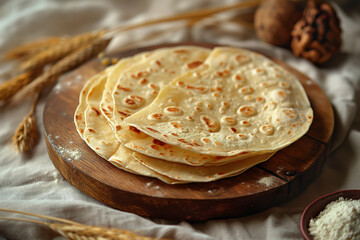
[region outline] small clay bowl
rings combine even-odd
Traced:
[[[300,223],[300,227],[301,233],[304,239],[307,240],[311,240],[313,239],[308,230],[310,221],[313,218],[317,217],[318,215],[330,202],[335,201],[342,197],[345,199],[352,199],[356,200],[360,199],[360,190],[342,190],[325,195],[315,200],[308,205],[303,212],[301,218]]]

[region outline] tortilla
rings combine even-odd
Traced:
[[[251,152],[276,151],[291,144],[305,134],[308,130],[313,118],[313,113],[309,101],[301,84],[293,75],[264,56],[253,52],[241,49],[220,47],[215,48],[202,66],[195,71],[190,71],[177,78],[162,89],[156,99],[149,105],[125,119],[123,123],[165,143],[198,153],[219,156],[233,156],[245,152]],[[129,144],[125,137],[122,144]]]
[[[83,138],[90,147],[100,156],[107,159],[114,153],[119,146],[120,143],[114,138],[114,134],[110,126],[104,116],[101,114],[99,104],[102,97],[103,90],[108,77],[102,77],[97,80],[91,87],[86,99],[87,106],[84,113],[85,117],[85,129],[84,133]]]
[[[241,160],[261,153],[257,152],[243,152],[239,154],[232,156],[215,156],[202,154],[194,152],[172,145],[166,143],[145,134],[137,134],[137,136],[128,136],[127,138],[128,142],[123,145],[132,150],[145,155],[148,156],[173,162],[185,164],[193,166],[213,166],[220,165],[231,162]]]
[[[114,112],[115,124],[114,131],[117,137],[120,142],[130,142],[124,146],[148,156],[175,162],[198,166],[203,165],[217,165],[245,158],[253,155],[256,153],[242,153],[238,155],[229,157],[219,157],[195,153],[175,146],[168,145],[164,146],[161,142],[145,134],[143,134],[135,128],[125,126],[122,122],[125,118],[136,112],[148,104],[157,96],[158,90],[164,86],[174,78],[184,72],[191,71],[199,67],[208,55],[210,50],[197,47],[183,46],[174,48],[166,48],[149,52],[146,56],[144,61],[133,65],[124,72],[121,68],[117,67],[110,76],[111,83],[118,78],[117,84],[113,84],[105,87],[105,92],[107,92],[108,87],[113,88]],[[109,106],[101,109],[107,115],[111,115],[105,110],[113,108]],[[123,103],[127,100],[135,106],[133,106]]]
[[[132,151],[120,145],[119,141],[116,138],[109,123],[101,113],[99,107],[103,89],[108,78],[108,74],[111,68],[93,77],[85,84],[83,89],[80,94],[79,100],[79,104],[76,110],[74,119],[77,131],[90,148],[98,155],[105,159],[110,161],[113,165],[123,170],[136,174],[154,177],[170,184],[181,183],[185,183],[185,182],[169,178],[150,169],[137,161],[132,155]],[[111,160],[108,159],[112,156]]]
[[[143,176],[151,177],[156,178],[166,183],[171,184],[183,184],[188,182],[189,181],[185,181],[174,179],[160,173],[149,168],[145,165],[140,163],[133,155],[133,151],[130,150],[120,145],[116,152],[109,158],[109,162],[113,164],[115,166],[121,169],[129,172],[135,174]]]
[[[136,159],[149,168],[161,174],[177,180],[183,181],[194,182],[208,182],[240,174],[255,165],[265,161],[269,159],[274,153],[268,153],[248,158],[242,160],[229,163],[219,166],[191,166],[184,164],[175,163],[153,158],[147,157],[136,152],[134,152],[133,155]]]
[[[87,96],[92,85],[93,84],[101,78],[106,77],[107,71],[100,72],[102,73],[97,74],[88,80],[83,87],[80,93],[79,99],[79,103],[74,114],[74,122],[76,126],[76,130],[82,138],[85,130],[85,117],[84,113],[87,106],[86,99]]]
[[[114,106],[114,102],[112,97],[112,93],[120,75],[121,75],[123,71],[133,64],[133,63],[140,62],[145,59],[151,55],[151,53],[147,52],[143,52],[132,57],[121,59],[117,64],[113,66],[111,71],[109,72],[109,76],[104,88],[102,98],[100,102],[100,109],[105,118],[106,118],[113,129],[114,131],[114,118],[113,114]]]

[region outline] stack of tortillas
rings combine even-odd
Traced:
[[[209,49],[192,46],[181,46],[172,48],[164,48],[142,53],[122,60],[87,81],[80,94],[79,104],[75,113],[75,122],[78,133],[96,153],[116,166],[131,173],[157,178],[168,183],[207,182],[239,174],[259,163],[267,160],[277,151],[287,146],[305,134],[308,130],[313,118],[313,113],[307,96],[301,84],[292,74],[262,55],[247,50],[224,47]]]

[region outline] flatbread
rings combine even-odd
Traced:
[[[143,176],[151,177],[156,178],[166,183],[171,184],[181,184],[188,183],[188,181],[185,181],[174,179],[160,173],[149,168],[145,165],[139,162],[133,155],[133,151],[124,147],[120,145],[116,152],[109,158],[109,162],[113,164],[115,166],[121,169],[129,172],[135,174]]]
[[[217,156],[201,154],[172,145],[166,143],[145,134],[138,134],[134,135],[128,135],[127,140],[128,142],[123,145],[132,150],[145,155],[156,158],[165,160],[171,162],[181,163],[193,166],[215,166],[239,160],[260,154],[259,152],[243,152],[239,154],[232,156]]]
[[[107,119],[109,123],[113,130],[114,130],[114,126],[115,122],[113,114],[114,108],[114,101],[112,95],[113,90],[119,78],[123,71],[132,65],[132,64],[140,62],[152,55],[152,53],[150,52],[143,52],[132,57],[121,59],[117,64],[113,66],[111,71],[109,73],[109,78],[106,82],[103,92],[103,94],[102,98],[100,102],[100,109],[105,118]]]
[[[102,97],[102,92],[108,78],[108,74],[111,68],[106,71],[100,73],[89,80],[85,85],[79,96],[79,104],[76,110],[74,120],[78,133],[92,150],[97,154],[110,162],[115,166],[123,170],[136,174],[158,178],[164,182],[171,184],[182,183],[186,183],[183,181],[175,180],[151,170],[136,160],[132,155],[132,151],[120,145],[119,141],[116,138],[109,123],[101,113],[99,108]]]
[[[225,157],[213,156],[195,153],[172,145],[165,145],[161,142],[145,134],[143,134],[135,128],[130,128],[122,123],[123,119],[140,110],[151,102],[157,95],[158,91],[176,77],[185,72],[193,70],[200,66],[211,50],[202,48],[189,46],[180,46],[182,47],[166,48],[147,53],[144,61],[133,65],[125,71],[121,70],[122,65],[116,68],[110,76],[111,84],[107,84],[105,88],[105,93],[102,102],[107,102],[104,98],[110,99],[108,95],[109,89],[113,88],[113,97],[114,102],[113,106],[102,107],[103,113],[107,116],[114,117],[115,123],[113,128],[119,142],[129,142],[123,146],[151,157],[197,166],[206,165],[217,165],[249,157],[259,153],[244,152],[235,156]],[[128,99],[130,103],[134,103],[134,107],[124,104],[124,99]],[[113,116],[108,110],[114,108]],[[119,79],[117,84],[113,84],[115,79]],[[110,122],[114,121],[111,118]]]
[[[240,174],[255,165],[265,161],[269,159],[274,153],[268,153],[248,158],[219,166],[200,166],[202,167],[191,166],[184,164],[174,163],[158,159],[147,157],[136,152],[134,152],[133,155],[136,159],[149,168],[159,173],[167,176],[177,180],[192,182],[208,182]]]
[[[84,113],[87,106],[86,99],[87,96],[90,88],[94,82],[98,81],[101,77],[106,77],[107,71],[100,72],[102,73],[97,74],[88,80],[83,87],[80,93],[79,98],[79,103],[76,110],[74,114],[74,122],[76,126],[76,129],[80,136],[83,137],[85,129],[85,117]]]
[[[301,84],[292,74],[262,55],[242,49],[220,47],[214,49],[203,65],[195,71],[188,72],[177,78],[162,89],[156,99],[149,105],[125,119],[124,123],[137,129],[163,142],[183,148],[198,153],[219,156],[233,156],[245,152],[251,152],[276,151],[291,144],[305,134],[308,130],[313,118],[313,113],[307,96]],[[125,137],[123,144],[129,143]]]
[[[100,156],[107,159],[113,154],[114,154],[120,143],[114,138],[114,134],[110,126],[105,118],[101,113],[99,105],[102,95],[105,84],[109,77],[105,76],[100,78],[92,85],[88,94],[86,98],[86,102],[87,106],[84,113],[85,117],[85,129],[84,133],[83,138],[88,145]]]

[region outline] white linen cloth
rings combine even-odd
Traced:
[[[359,95],[360,81],[360,30],[359,3],[355,1],[338,1],[336,7],[340,17],[344,42],[341,54],[321,68],[314,65],[303,59],[296,58],[289,50],[269,45],[260,41],[254,32],[233,23],[222,24],[218,27],[202,22],[189,29],[178,23],[155,26],[122,34],[111,44],[109,51],[113,51],[142,39],[148,34],[159,33],[157,37],[142,42],[135,46],[141,46],[167,42],[193,41],[218,43],[254,49],[279,59],[309,76],[321,86],[333,104],[336,116],[335,146],[332,153],[326,162],[320,175],[300,194],[288,202],[254,215],[230,219],[216,220],[197,223],[179,222],[154,219],[146,219],[137,215],[113,209],[82,193],[70,184],[61,176],[48,157],[43,137],[31,156],[16,154],[8,140],[29,108],[29,102],[16,108],[0,108],[0,207],[64,218],[86,224],[112,227],[131,230],[147,236],[172,238],[181,240],[196,239],[202,240],[220,239],[301,239],[299,227],[300,216],[306,205],[319,196],[342,189],[360,189],[360,147],[360,116],[358,110],[360,103]],[[44,37],[54,36],[71,35],[107,27],[119,26],[120,24],[140,22],[185,11],[211,6],[223,5],[235,2],[231,0],[222,1],[208,0],[197,1],[187,0],[180,1],[172,0],[167,1],[155,0],[128,1],[124,0],[87,1],[53,0],[46,1],[36,0],[20,0],[8,1],[0,0],[0,55],[12,47]],[[0,220],[0,239],[62,239],[50,230],[35,224]],[[42,113],[45,100],[41,100],[36,112],[39,128],[42,128]],[[0,63],[0,74],[7,70],[6,64]],[[225,17],[231,13],[224,13],[218,19]],[[16,216],[1,213],[0,216]]]

